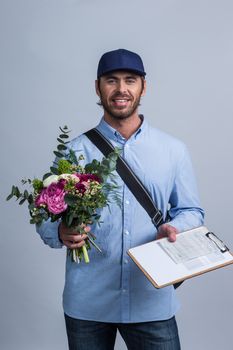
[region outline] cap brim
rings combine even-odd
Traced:
[[[100,74],[98,77],[99,79],[102,76],[109,74],[116,71],[126,71],[134,73],[137,75],[141,76],[145,76],[146,74],[146,72],[144,72],[137,70],[128,68],[124,68],[120,67],[122,68],[116,68],[109,70],[107,70]]]

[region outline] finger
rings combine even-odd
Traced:
[[[157,236],[159,238],[164,238],[168,236],[168,232],[169,232],[166,226],[163,226],[159,227],[159,228]]]
[[[77,243],[72,243],[70,246],[71,249],[81,248],[84,244],[85,246],[85,241],[81,241]]]
[[[78,235],[82,234],[75,229],[75,228],[68,228],[63,232],[66,234],[70,236],[73,235]]]
[[[73,235],[79,235],[80,233],[78,230],[77,232],[77,228],[73,227],[67,227],[65,223],[61,222],[59,226],[59,230],[60,234]],[[89,232],[91,230],[90,226],[86,226],[83,224],[80,225],[80,226],[82,230],[81,231],[81,232],[85,231],[85,232]]]
[[[76,243],[68,240],[64,240],[63,243],[65,246],[71,249],[81,248],[85,243],[85,241],[83,240],[79,242]]]
[[[176,233],[174,232],[171,232],[167,233],[161,233],[157,235],[157,239],[165,238],[169,238],[167,239],[171,242],[175,242],[176,240]]]
[[[81,241],[86,239],[88,236],[85,234],[76,234],[74,235],[60,234],[60,239],[65,241],[69,241],[72,242],[77,243]]]
[[[168,240],[171,242],[175,242],[176,240],[176,233],[174,230],[172,233],[171,231],[168,235]]]
[[[88,233],[89,231],[90,233],[91,227],[90,226],[86,226],[84,229],[84,231]]]
[[[167,234],[163,233],[159,233],[157,236],[157,239],[159,239],[167,237]]]
[[[81,241],[86,239],[88,236],[85,234],[80,234],[76,235],[70,236],[69,240],[75,242],[73,243],[77,243]]]
[[[85,237],[84,236],[88,237],[83,232],[89,233],[87,232],[90,232],[91,228],[92,227],[87,226],[82,229],[84,230],[79,231],[81,232],[74,230],[76,229],[71,229],[71,228],[66,231],[65,233],[69,235],[69,236],[72,235]]]
[[[169,241],[174,242],[176,239],[176,235],[178,232],[178,230],[174,227],[168,224],[164,224],[159,227],[157,238],[158,239],[162,238],[167,237]]]

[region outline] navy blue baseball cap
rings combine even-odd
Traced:
[[[125,49],[118,49],[116,50],[104,53],[100,59],[98,66],[97,75],[98,80],[101,76],[102,76],[113,71],[122,70],[131,71],[141,76],[145,76],[146,74],[141,57],[137,54],[133,52],[129,51]]]

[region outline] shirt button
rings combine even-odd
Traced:
[[[126,293],[127,290],[125,289],[121,290],[124,292],[122,293]]]
[[[127,144],[124,146],[127,148],[129,148],[129,145]]]
[[[127,230],[126,230],[123,232],[127,235],[129,235],[129,231]]]
[[[129,200],[127,200],[124,202],[128,205],[130,203]]]
[[[128,260],[126,258],[124,261],[125,264],[128,264]]]

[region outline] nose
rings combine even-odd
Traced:
[[[127,87],[125,82],[123,81],[125,80],[119,80],[118,85],[117,87],[119,92],[122,93],[122,94],[127,92]]]

